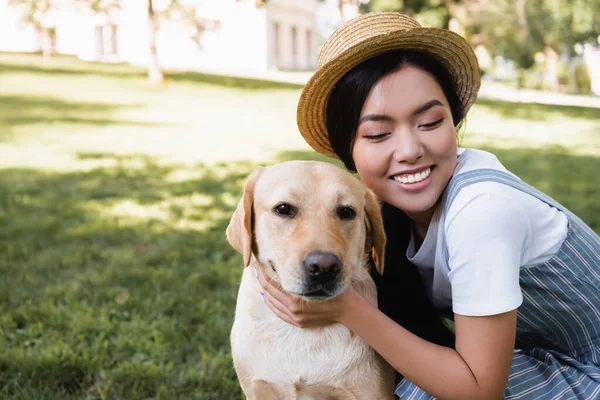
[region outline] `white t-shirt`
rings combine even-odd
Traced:
[[[519,270],[548,260],[557,252],[567,236],[568,222],[565,214],[532,196],[511,187],[495,182],[480,182],[464,187],[457,195],[447,211],[442,232],[439,225],[443,206],[437,207],[422,245],[415,253],[415,237],[411,238],[407,251],[407,258],[418,267],[434,305],[440,310],[452,309],[454,313],[467,316],[479,316],[494,315],[516,309],[523,301],[519,283]],[[493,154],[476,149],[459,149],[454,175],[474,169],[489,168],[508,172]],[[447,263],[439,238],[441,234],[446,236],[449,258]]]

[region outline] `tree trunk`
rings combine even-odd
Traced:
[[[552,90],[557,91],[560,89],[559,74],[559,67],[560,69],[559,60],[559,54],[550,45],[546,45],[544,51],[546,58],[546,70],[548,78],[548,83]]]
[[[36,34],[37,44],[38,51],[43,54],[45,51],[45,35],[43,27],[38,25],[34,25]]]
[[[519,25],[519,34],[518,36],[521,41],[527,40],[529,33],[529,28],[527,19],[526,2],[528,0],[517,0],[515,4],[515,8],[518,21]]]
[[[157,24],[156,17],[153,6],[153,0],[148,0],[148,16],[149,42],[150,58],[148,66],[148,74],[149,80],[153,83],[159,83],[163,82],[164,78],[163,73],[160,66],[158,58],[156,44],[156,36]]]
[[[104,45],[103,30],[103,26],[99,25],[95,27],[95,37],[96,41],[95,52],[95,61],[102,61],[104,57],[105,52]]]
[[[111,24],[111,52],[113,56],[117,56],[119,53],[118,41],[118,37],[117,35],[118,29],[117,25]]]
[[[341,23],[342,24],[343,24],[347,21],[345,21],[344,8],[344,0],[338,0],[338,9],[340,17]]]

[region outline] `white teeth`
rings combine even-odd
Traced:
[[[430,167],[428,168],[422,172],[414,174],[410,174],[399,176],[394,176],[394,180],[406,184],[419,182],[425,179],[429,176],[431,172],[431,168]]]

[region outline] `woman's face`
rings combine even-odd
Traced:
[[[457,152],[456,134],[449,104],[441,88],[433,76],[422,69],[407,65],[383,77],[372,88],[363,106],[352,152],[353,159],[358,172],[364,182],[381,200],[402,210],[413,220],[429,222],[443,191],[451,178],[456,164]]]

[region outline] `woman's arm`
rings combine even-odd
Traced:
[[[436,345],[420,338],[398,325],[351,288],[332,300],[321,303],[308,303],[287,295],[267,276],[259,270],[259,280],[264,290],[264,299],[273,312],[283,320],[300,327],[320,326],[327,323],[340,322],[360,336],[399,372],[416,385],[440,400],[449,399],[465,400],[474,399],[492,400],[501,398],[508,379],[516,335],[516,310],[494,316],[470,317],[455,315],[456,349]]]
[[[474,317],[455,315],[456,341],[456,349],[436,345],[419,338],[395,323],[355,292],[348,297],[345,311],[340,316],[339,321],[360,336],[381,355],[399,372],[412,382],[438,399],[483,399],[488,400],[501,398],[508,379],[514,346],[516,330],[516,310],[494,316]]]

